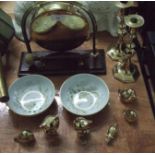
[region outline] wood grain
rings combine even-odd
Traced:
[[[90,152],[94,153],[101,152],[155,152],[155,122],[148,98],[142,75],[142,73],[139,78],[135,83],[129,84],[124,84],[114,79],[112,75],[112,69],[115,63],[106,56],[107,70],[107,76],[100,76],[107,84],[109,88],[110,92],[110,105],[103,110],[99,113],[93,116],[89,117],[94,122],[91,129],[91,136],[89,141],[87,145],[82,145],[78,140],[77,135],[75,131],[72,126],[72,123],[75,118],[75,116],[67,112],[59,102],[55,103],[44,113],[38,116],[29,118],[19,116],[11,112],[8,107],[6,103],[0,103],[0,152],[67,152],[85,152],[89,153]],[[17,75],[21,51],[26,50],[25,45],[21,42],[14,38],[11,43],[9,47],[10,54],[7,56],[6,75],[6,79],[9,87],[13,81],[17,79]],[[59,136],[56,140],[51,137],[46,137],[44,133],[37,128],[43,119],[47,114],[58,114],[60,119],[60,125],[58,130]],[[135,89],[139,101],[135,104],[127,106],[123,104],[119,101],[118,94],[118,88],[131,88]],[[33,131],[37,141],[33,146],[23,146],[19,144],[14,142],[13,138],[23,129],[29,129]],[[117,139],[113,142],[111,146],[107,146],[104,141],[106,132],[109,125],[116,122],[117,122],[119,127],[119,133]],[[116,41],[116,38],[112,38],[108,33],[99,33],[97,39],[97,48],[105,49],[105,52],[109,46]],[[128,108],[132,108],[136,110],[138,114],[138,123],[135,125],[130,125],[124,120],[123,115],[123,110]],[[53,81],[58,91],[64,80],[68,78],[68,76],[50,76],[49,78]],[[89,41],[79,48],[90,48],[91,42]],[[41,49],[34,43],[32,43],[33,49]],[[133,62],[139,66],[138,63],[137,57],[134,57]],[[9,5],[10,2],[6,2],[4,6]]]

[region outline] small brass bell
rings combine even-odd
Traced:
[[[57,130],[59,126],[59,117],[58,116],[54,116],[50,115],[46,117],[41,124],[40,127],[41,128],[45,130],[45,133],[53,135],[56,135],[57,134]]]
[[[86,119],[82,117],[78,117],[74,120],[73,124],[76,131],[77,129],[77,132],[80,137],[87,136],[90,132],[90,124],[93,122],[90,120]]]
[[[110,144],[113,139],[117,136],[118,132],[118,125],[116,124],[112,125],[111,125],[108,130],[106,135],[105,142],[108,144]]]
[[[35,138],[32,132],[28,130],[24,130],[20,133],[19,134],[18,136],[14,138],[15,141],[22,144],[27,144],[35,142]]]
[[[129,123],[135,123],[137,120],[137,114],[134,110],[128,109],[130,110],[125,110],[124,112],[124,116],[125,120]]]

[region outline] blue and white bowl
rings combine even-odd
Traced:
[[[105,82],[100,78],[94,75],[90,74],[79,74],[75,75],[66,80],[62,85],[60,89],[60,98],[63,105],[65,109],[74,114],[82,116],[86,116],[95,114],[102,110],[107,104],[109,100],[109,90]]]
[[[53,101],[55,96],[55,88],[53,83],[52,82],[52,81],[45,77],[40,75],[27,75],[29,76],[25,76],[18,79],[10,86],[9,91],[9,96],[10,98],[8,104],[9,108],[15,113],[24,116],[32,116],[37,115],[43,112],[47,109],[49,108]]]

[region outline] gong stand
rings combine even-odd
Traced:
[[[87,14],[91,21],[93,30],[92,45],[92,49],[84,50],[76,50],[76,49],[68,51],[63,52],[51,51],[36,51],[32,52],[29,39],[28,40],[28,35],[26,29],[26,25],[27,19],[30,14],[30,13],[35,12],[42,6],[46,4],[52,2],[41,2],[39,3],[34,5],[27,10],[24,15],[22,19],[22,31],[25,43],[27,48],[27,52],[22,52],[21,57],[18,75],[21,76],[29,74],[33,74],[54,75],[59,75],[70,74],[85,73],[102,74],[106,74],[105,54],[103,49],[96,49],[96,38],[97,26],[95,18],[92,13],[92,12],[88,10],[81,4],[77,2],[69,2],[71,3],[77,7],[81,9]],[[31,65],[27,63],[26,58],[29,53],[30,55],[30,53],[36,58],[37,68],[35,65]]]

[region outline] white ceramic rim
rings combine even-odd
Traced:
[[[104,80],[97,76],[92,74],[86,73],[79,73],[81,74],[77,74],[70,77],[64,81],[60,88],[60,96],[59,94],[60,100],[64,108],[71,113],[75,115],[82,116],[89,116],[94,115],[98,113],[104,109],[108,103],[109,102],[110,94],[109,89],[107,85]],[[69,111],[71,110],[67,108],[63,102],[61,96],[62,89],[66,83],[66,82],[70,81],[73,77],[75,78],[77,76],[81,76],[79,75],[84,75],[93,77],[97,79],[103,83],[103,85],[106,87],[107,91],[107,95],[108,93],[107,98],[106,104],[102,107],[102,108],[97,111],[93,113],[87,114],[82,114],[82,115],[75,113],[71,111]]]
[[[21,116],[30,117],[38,115],[46,111],[53,103],[56,93],[56,91],[54,83],[48,78],[42,75],[36,74],[32,74],[30,75],[26,75],[21,78],[26,78],[30,76],[33,77],[41,77],[41,78],[46,80],[50,82],[48,83],[51,83],[52,88],[53,86],[53,92],[54,90],[53,94],[54,94],[52,99],[51,97],[51,104],[48,105],[47,108],[46,108],[42,110],[37,113],[32,114],[28,115],[30,114],[23,114],[19,113],[11,108],[9,105],[10,105],[8,100],[7,104],[10,110],[14,112],[16,114],[20,115]],[[18,78],[14,81],[13,82],[9,87],[9,91],[10,90],[12,86],[20,80],[22,79],[20,78]]]

